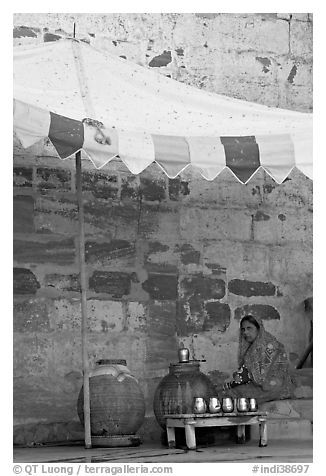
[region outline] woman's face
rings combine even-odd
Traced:
[[[243,321],[241,325],[241,333],[244,338],[248,343],[252,343],[256,338],[258,333],[258,331],[257,327],[253,324],[247,321]]]

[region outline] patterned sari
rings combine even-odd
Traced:
[[[264,329],[263,322],[259,319],[255,317],[260,327],[256,338],[253,343],[248,343],[244,338],[240,331],[238,358],[239,370],[244,368],[248,370],[248,381],[237,385],[233,385],[231,389],[223,390],[218,392],[219,395],[237,397],[239,396],[256,398],[258,402],[271,401],[271,400],[291,398],[294,387],[294,383],[291,378],[288,358],[284,346],[271,334]]]

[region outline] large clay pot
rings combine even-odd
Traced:
[[[199,362],[193,361],[181,363],[170,364],[169,369],[169,374],[162,379],[155,392],[154,399],[154,412],[157,420],[163,429],[165,429],[165,421],[164,416],[168,414],[176,414],[193,413],[194,401],[195,397],[200,397],[205,399],[207,404],[210,397],[214,396],[216,392],[213,384],[207,376],[200,371],[200,366]]]
[[[96,368],[90,372],[90,408],[91,430],[92,436],[108,436],[117,437],[120,435],[134,435],[144,421],[145,409],[145,402],[144,397],[137,380],[130,372],[126,365],[126,360],[102,360],[97,363]],[[82,424],[84,424],[84,413],[83,408],[84,396],[82,387],[79,394],[77,405],[78,415]]]

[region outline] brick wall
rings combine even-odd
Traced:
[[[190,347],[192,357],[206,360],[201,369],[218,380],[226,377],[236,366],[239,318],[249,310],[265,318],[266,328],[283,341],[294,363],[307,343],[309,329],[303,301],[312,294],[312,182],[295,169],[283,184],[277,185],[265,172],[259,171],[247,185],[241,185],[228,170],[210,183],[192,171],[185,171],[178,179],[170,180],[154,164],[138,176],[132,176],[122,163],[116,162],[97,172],[88,161],[83,161],[83,194],[85,202],[86,253],[88,292],[88,337],[91,366],[100,358],[126,358],[129,367],[139,379],[145,395],[147,420],[140,433],[157,439],[158,427],[153,419],[152,400],[156,385],[166,373],[170,362],[176,361],[179,341]],[[82,434],[76,411],[76,401],[81,384],[80,290],[78,259],[78,224],[74,160],[60,161],[49,144],[38,144],[24,151],[15,140],[14,151],[14,403],[15,443],[26,443],[79,438]],[[305,110],[311,109],[311,17],[285,13],[283,19],[276,15],[159,14],[95,16],[77,17],[77,27],[88,39],[142,64],[150,64],[162,73],[204,88],[264,103]],[[16,14],[15,19],[15,43],[52,41],[71,32],[72,14]],[[277,64],[290,67],[292,82],[282,78]],[[247,56],[255,65],[269,70],[258,74],[242,59]],[[287,33],[287,51],[280,33],[285,24]],[[306,73],[300,85],[298,78],[301,66]],[[251,73],[244,82],[245,65]],[[296,74],[290,59],[296,58]],[[217,70],[220,59],[224,68]],[[257,85],[250,84],[253,76]]]

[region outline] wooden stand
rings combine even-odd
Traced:
[[[240,413],[203,414],[191,414],[165,415],[168,444],[169,448],[176,448],[175,433],[175,428],[180,427],[185,429],[186,444],[188,449],[196,450],[196,443],[195,428],[200,427],[236,426],[237,426],[237,443],[241,444],[245,443],[245,425],[259,424],[260,428],[260,436],[259,447],[263,447],[267,446],[267,412],[246,412],[239,414]]]

